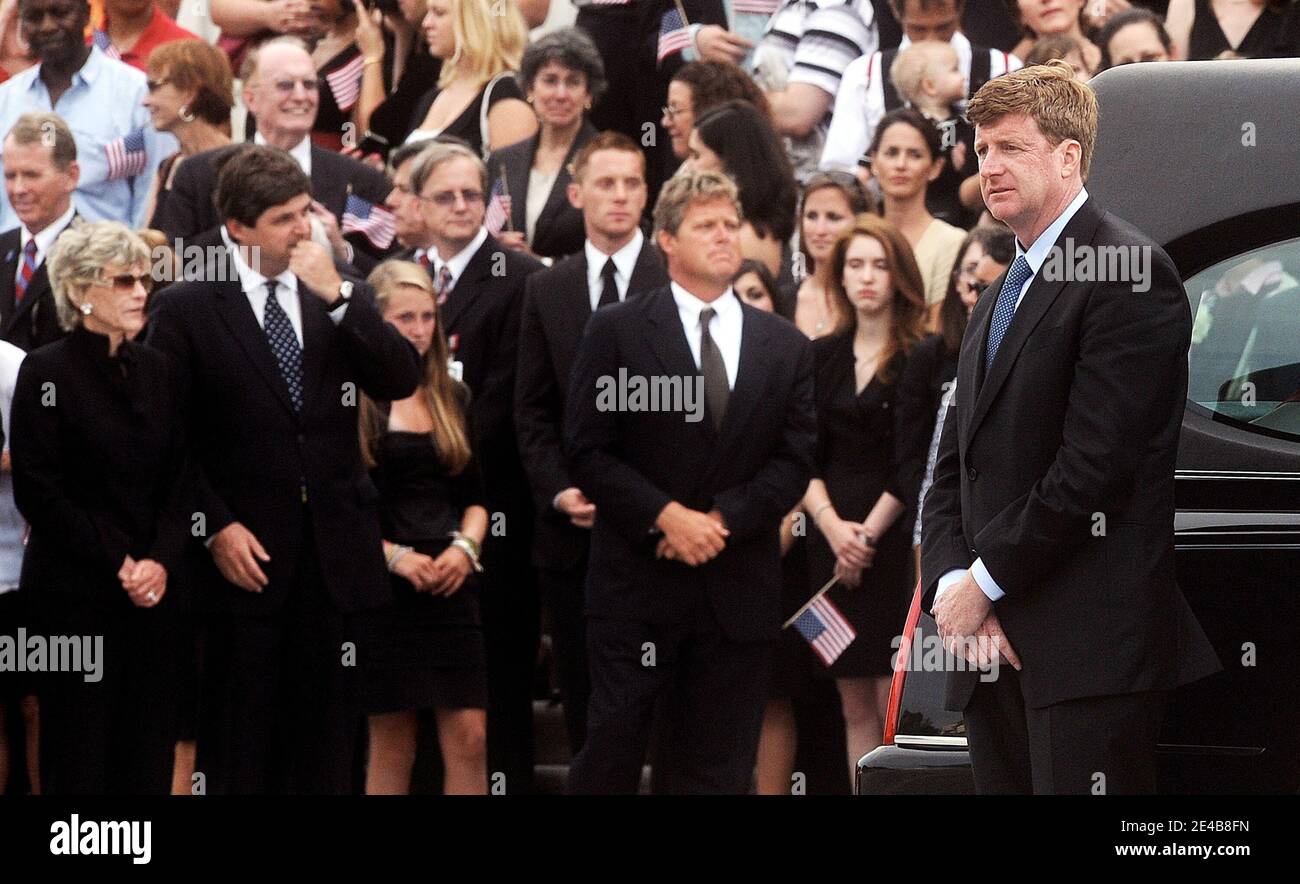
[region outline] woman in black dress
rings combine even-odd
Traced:
[[[477,590],[478,555],[487,527],[481,476],[470,448],[465,420],[468,392],[448,371],[448,350],[441,329],[432,283],[426,271],[414,262],[388,261],[377,267],[370,277],[382,315],[416,346],[426,363],[425,379],[412,397],[389,404],[363,400],[360,425],[363,453],[379,492],[385,558],[393,575],[394,605],[367,616],[368,651],[365,667],[365,705],[370,718],[370,755],[366,787],[367,794],[407,793],[416,752],[418,710],[434,708],[445,771],[445,794],[486,794],[486,661]]]
[[[39,673],[36,678],[40,707],[40,763],[43,794],[168,794],[172,778],[179,671],[187,658],[182,643],[189,632],[178,627],[183,605],[175,577],[192,521],[184,472],[177,388],[165,356],[133,342],[143,323],[151,257],[144,243],[121,223],[78,224],[62,234],[49,256],[50,278],[61,324],[71,334],[26,356],[19,373],[12,408],[12,458],[15,501],[32,528],[22,569],[21,590],[29,601],[31,629],[38,636],[80,636],[95,656],[82,659],[83,671]]]
[[[533,136],[539,126],[536,117],[525,101],[516,77],[528,37],[524,22],[514,3],[494,4],[476,0],[429,0],[422,28],[431,55],[443,61],[437,84],[426,92],[418,103],[407,128],[406,142],[429,139],[445,135],[460,138],[482,155]]]
[[[810,594],[835,575],[843,586],[833,596],[858,636],[829,669],[839,690],[845,723],[850,776],[857,760],[881,742],[895,637],[901,632],[913,580],[910,513],[914,508],[926,451],[924,384],[909,368],[909,353],[921,336],[925,302],[920,272],[902,233],[875,215],[859,215],[852,230],[838,242],[833,253],[832,295],[839,318],[835,334],[814,341],[818,440],[814,475],[803,503],[820,535],[810,534],[808,548]]]

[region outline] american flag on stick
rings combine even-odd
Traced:
[[[325,75],[326,80],[340,112],[348,112],[358,100],[365,63],[364,56],[359,53],[351,61],[339,68]]]
[[[395,218],[391,212],[349,192],[346,201],[340,229],[343,234],[355,232],[362,233],[370,243],[379,249],[385,249],[390,246],[395,236]]]
[[[107,180],[111,181],[142,174],[146,167],[147,157],[143,128],[132,132],[107,144],[105,149],[108,166]]]
[[[689,28],[689,23],[679,3],[675,8],[666,11],[662,16],[657,49],[657,60],[661,63],[671,54],[681,51],[691,45],[691,34]]]
[[[785,623],[783,629],[793,625],[810,645],[826,667],[830,667],[856,638],[856,633],[847,620],[825,593],[837,582],[833,576],[798,612]]]
[[[484,223],[489,233],[494,236],[498,234],[504,229],[508,229],[510,221],[510,199],[505,180],[504,167],[500,175],[493,183],[486,210]]]

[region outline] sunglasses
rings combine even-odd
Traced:
[[[473,190],[462,190],[458,191],[447,191],[436,193],[426,198],[441,208],[449,208],[455,205],[458,196],[463,199],[466,205],[474,205],[481,204],[484,199],[483,191]]]
[[[315,78],[305,78],[300,80],[295,80],[289,79],[276,81],[270,84],[278,94],[286,96],[293,94],[296,85],[301,85],[307,93],[314,93],[319,91],[319,80]]]
[[[133,292],[138,283],[148,295],[152,290],[154,285],[153,275],[146,273],[138,275],[127,273],[103,277],[97,277],[94,283],[112,288],[115,292],[122,293]]]

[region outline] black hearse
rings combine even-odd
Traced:
[[[1178,456],[1176,538],[1178,582],[1224,664],[1224,671],[1175,692],[1159,742],[1161,793],[1297,793],[1300,789],[1300,454],[1300,112],[1300,59],[1136,64],[1113,69],[1092,80],[1101,108],[1099,140],[1086,187],[1102,206],[1139,227],[1163,245],[1181,271],[1195,323],[1189,358],[1189,389]],[[858,762],[859,794],[973,792],[962,718],[942,708],[945,673],[905,667],[895,673],[884,744]],[[918,643],[902,660],[923,660],[935,636],[935,625],[914,600],[904,634]]]

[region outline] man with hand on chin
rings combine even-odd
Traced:
[[[780,626],[780,522],[800,497],[811,474],[815,429],[811,345],[790,323],[741,303],[729,286],[740,265],[740,211],[735,185],[719,173],[687,170],[666,183],[655,208],[656,241],[665,256],[671,284],[592,312],[576,356],[567,395],[564,429],[570,477],[600,513],[593,526],[586,584],[591,687],[586,743],[571,767],[570,790],[577,793],[636,793],[656,702],[665,690],[676,689],[678,707],[660,754],[672,767],[661,778],[665,792],[742,794],[748,791],[765,701],[767,660]],[[655,410],[610,411],[597,392],[609,379],[622,377],[701,391],[703,418],[686,397]]]
[[[203,626],[203,703],[199,725],[196,769],[205,772],[210,794],[349,793],[358,718],[345,646],[359,643],[350,615],[390,601],[375,505],[379,495],[363,467],[357,435],[357,401],[361,392],[385,402],[410,396],[420,379],[419,357],[397,331],[382,320],[366,284],[340,278],[329,250],[311,241],[312,183],[291,156],[271,147],[242,146],[226,159],[217,178],[215,200],[225,245],[197,278],[173,285],[157,296],[148,342],[174,358],[185,400],[189,448],[196,467],[194,533],[208,545],[197,550],[208,616]]]
[[[1215,654],[1174,580],[1174,472],[1185,390],[1192,317],[1175,265],[1156,243],[1094,203],[1084,187],[1097,132],[1097,99],[1064,62],[1056,61],[991,79],[970,101],[982,196],[990,212],[1017,235],[1017,257],[975,304],[960,353],[954,409],[945,423],[934,476],[923,514],[922,589],[947,647],[983,668],[1006,658],[990,682],[971,670],[951,673],[946,706],[964,713],[976,788],[980,793],[1150,793],[1156,789],[1156,744],[1168,692],[1219,669]],[[1073,280],[1050,255],[1057,247],[1068,253],[1125,249],[1150,253],[1150,278]]]

